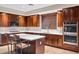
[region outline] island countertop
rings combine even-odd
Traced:
[[[22,39],[29,40],[30,41],[37,40],[43,38],[45,38],[45,36],[41,35],[29,34],[25,34],[21,33],[23,34],[14,34],[20,37]]]

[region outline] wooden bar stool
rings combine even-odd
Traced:
[[[14,43],[11,37],[10,38],[10,34],[5,33],[5,36],[8,41],[7,43],[8,47],[8,53],[11,54],[13,53],[13,45]]]
[[[25,43],[27,41],[23,40],[22,40],[18,37],[20,36],[16,36],[14,33],[13,37],[14,43],[15,41],[14,45],[14,49],[16,54],[22,54],[23,53],[23,49],[29,46],[29,45]]]

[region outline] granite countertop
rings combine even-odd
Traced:
[[[24,32],[28,32],[39,33],[50,34],[63,35],[63,32],[62,32],[58,30],[51,30],[47,31],[41,30],[37,31],[33,30],[35,31],[31,30],[21,30],[19,31],[0,31],[0,35],[1,34],[9,33],[7,34],[12,33],[17,33]]]
[[[63,31],[55,30],[43,31],[45,30],[35,31],[31,30],[33,31],[28,30],[30,31],[19,31],[22,32],[29,32],[38,33],[49,34],[54,34],[59,35],[63,35]]]
[[[46,37],[41,35],[27,34],[15,34],[18,36],[22,39],[29,40],[31,41],[40,39]]]
[[[0,34],[3,34],[8,33],[6,34],[14,33],[18,33],[20,32],[16,32],[4,31],[0,31]]]

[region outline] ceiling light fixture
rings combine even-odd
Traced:
[[[30,6],[34,6],[34,4],[27,4]]]

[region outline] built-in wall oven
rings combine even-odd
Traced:
[[[78,22],[70,21],[66,22],[68,21],[64,22],[63,26],[64,24],[64,43],[68,44],[77,45],[78,45]]]

